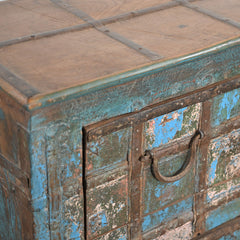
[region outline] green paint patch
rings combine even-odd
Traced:
[[[144,184],[144,214],[155,211],[160,208],[166,205],[183,198],[191,194],[193,194],[194,190],[194,180],[193,169],[181,179],[175,182],[171,183],[163,183],[159,181],[154,178],[150,169],[146,169],[145,173]],[[188,152],[184,152],[179,154],[160,159],[158,164],[159,170],[163,175],[168,176],[172,175],[181,168],[186,159]]]
[[[102,234],[106,233],[117,227],[119,227],[127,223],[128,219],[128,178],[125,174],[109,182],[104,183],[93,188],[87,191],[87,207],[88,229],[88,233],[89,237],[93,237]],[[95,182],[95,179],[90,180]]]
[[[212,140],[209,146],[208,159],[208,185],[210,186],[212,185],[239,175],[240,165],[239,167],[240,147],[240,129],[228,134]]]
[[[98,170],[103,169],[106,167],[126,161],[130,143],[131,133],[131,128],[127,128],[122,130],[114,132],[106,136],[98,138],[96,141],[88,143],[87,148],[87,166],[86,164],[87,174],[88,174],[95,171],[100,171]]]

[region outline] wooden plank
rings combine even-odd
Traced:
[[[0,140],[0,153],[4,158],[13,163],[16,167],[21,168],[20,162],[19,155],[21,151],[25,151],[26,157],[29,152],[29,149],[25,147],[19,145],[17,137],[20,135],[18,130],[20,125],[27,133],[28,131],[28,123],[30,119],[30,113],[23,108],[16,100],[12,98],[7,94],[4,91],[0,90],[0,133],[1,131]],[[25,173],[30,173],[29,169],[25,169],[21,169],[27,172]]]
[[[150,62],[147,58],[126,47],[122,44],[115,41],[93,29],[83,31],[70,33],[56,36],[49,38],[45,38],[30,42],[13,45],[3,49],[0,52],[1,63],[13,71],[27,82],[40,91],[49,92],[59,89],[76,85],[83,84],[99,77],[132,68],[136,67]],[[47,48],[43,46],[48,46]]]
[[[156,53],[147,49],[124,37],[117,33],[110,30],[100,22],[101,21],[96,20],[89,15],[83,11],[75,8],[68,3],[65,2],[65,3],[61,0],[50,0],[59,6],[75,15],[86,22],[92,25],[95,29],[117,41],[125,45],[150,59],[151,60],[158,60],[162,57]]]
[[[144,47],[161,55],[170,58],[182,55],[185,55],[220,41],[226,40],[234,36],[239,36],[240,32],[235,27],[229,26],[216,20],[202,14],[193,11],[184,7],[179,6],[172,8],[123,21],[107,25],[109,29],[114,31]],[[205,38],[207,34],[208,38]]]
[[[211,11],[207,9],[195,5],[190,3],[186,0],[175,0],[180,3],[184,6],[191,9],[196,11],[197,12],[204,14],[212,18],[225,23],[232,26],[238,28],[236,29],[240,29],[240,23],[233,20],[229,18],[225,18],[225,17],[215,13],[214,11]]]
[[[6,82],[15,87],[23,94],[27,97],[31,97],[39,93],[40,92],[26,82],[20,77],[19,77],[12,72],[7,68],[1,64],[0,65],[0,77],[6,81]]]
[[[0,228],[0,239],[24,239],[29,240],[33,239],[33,230],[32,226],[33,226],[32,210],[30,204],[29,205],[30,199],[29,188],[24,192],[24,186],[19,184],[17,179],[6,169],[0,167],[0,217],[1,221]]]
[[[154,1],[149,0],[138,2],[140,1],[134,0],[130,0],[126,1],[122,0],[115,2],[117,1],[109,0],[105,0],[100,2],[96,2],[93,0],[88,1],[88,0],[79,1],[73,0],[69,0],[71,1],[67,1],[76,9],[80,9],[82,10],[94,18],[99,20],[100,19],[107,18],[128,12],[136,11],[137,10],[155,6],[161,4],[169,3],[171,1],[169,0],[152,0]],[[94,5],[94,8],[91,6]]]
[[[30,0],[25,0],[21,1],[11,1],[1,2],[0,13],[0,41],[4,41],[26,35],[31,35],[40,32],[54,30],[65,27],[72,26],[78,24],[83,23],[83,21],[57,7],[49,1],[45,0],[38,2]]]
[[[240,23],[240,17],[239,13],[240,9],[240,2],[237,0],[226,1],[224,0],[205,0],[203,1],[196,1],[194,4],[194,5],[207,9],[216,13],[226,18],[229,18],[239,23]]]

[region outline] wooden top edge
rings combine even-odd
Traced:
[[[42,108],[64,101],[71,99],[76,96],[80,97],[80,96],[102,89],[115,86],[132,81],[132,80],[145,74],[149,72],[153,73],[156,71],[193,59],[198,58],[218,52],[223,50],[240,44],[240,35],[236,38],[232,38],[226,41],[215,44],[211,46],[183,56],[179,56],[175,58],[165,59],[155,61],[150,64],[146,64],[130,70],[118,73],[100,78],[94,79],[90,82],[85,84],[74,86],[49,93],[41,93],[28,98],[26,95],[23,102],[21,98],[21,103],[24,102],[29,110],[32,111],[36,109]],[[18,95],[14,98],[20,99]],[[26,103],[27,98],[27,105]]]

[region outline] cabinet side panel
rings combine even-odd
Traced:
[[[30,163],[28,146],[29,148],[29,132],[28,125],[30,114],[19,104],[12,98],[5,93],[4,91],[0,90],[0,220],[0,239],[11,239],[28,240],[33,239],[32,232],[33,227],[32,220],[32,214],[30,202],[31,197],[30,194]]]

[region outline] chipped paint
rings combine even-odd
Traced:
[[[127,160],[127,155],[130,143],[131,130],[130,128],[126,128],[126,129],[121,130],[108,135],[97,139],[97,141],[92,142],[88,143],[87,150],[88,148],[87,157],[87,162],[86,167],[87,171],[87,175],[94,172],[106,169],[106,167],[110,166],[114,167],[115,164],[118,164]]]
[[[209,230],[210,230],[230,220],[235,218],[235,217],[239,216],[240,212],[240,199],[238,198],[230,202],[225,203],[224,205],[220,206],[216,209],[208,213],[206,219],[206,229]]]
[[[127,237],[127,228],[126,226],[112,231],[111,232],[104,235],[95,239],[96,240],[125,240],[129,239]]]
[[[194,133],[194,131],[198,128],[198,124],[200,115],[201,104],[198,104],[187,107],[178,110],[150,120],[146,123],[145,130],[145,148],[148,149],[154,148],[173,141],[180,138],[185,136],[189,136]]]
[[[128,213],[128,185],[127,176],[122,176],[109,182],[106,182],[91,189],[87,193],[87,200],[88,230],[88,234],[90,239],[95,236],[106,233],[114,228],[120,227],[122,225],[127,223]],[[94,179],[91,180],[94,181]]]
[[[212,126],[217,126],[224,122],[225,121],[237,116],[240,114],[240,89],[235,89],[237,90],[234,90],[218,96],[213,99],[212,110],[211,108],[212,114],[212,119],[211,117]]]
[[[218,239],[219,240],[239,240],[240,238],[240,230],[236,230],[238,231],[235,231],[230,234],[224,236]]]
[[[234,176],[239,173],[239,159],[240,147],[239,143],[240,139],[240,130],[236,130],[228,134],[212,140],[209,147],[208,158],[208,162],[209,166],[208,171],[208,186],[215,184],[226,179],[232,178]]]
[[[173,219],[179,215],[184,213],[187,212],[191,212],[192,210],[193,198],[191,197],[165,208],[159,211],[153,213],[144,217],[143,219],[142,228],[142,232],[147,231],[155,227],[160,224],[167,224],[167,222]]]
[[[194,193],[193,171],[191,171],[185,176],[181,179],[175,182],[171,183],[162,183],[155,179],[152,174],[151,169],[145,169],[144,200],[144,214],[155,211],[160,208],[164,207],[164,206]],[[159,160],[159,164],[158,162],[160,172],[164,172],[165,175],[173,175],[176,171],[180,169],[186,158],[187,152],[184,152],[179,154],[173,155]]]
[[[83,217],[84,219],[83,212],[83,196],[81,195],[76,195],[72,197],[71,197],[64,202],[64,218],[63,216],[64,222],[64,238],[68,239],[77,238],[82,239],[81,237],[83,234]]]
[[[217,206],[222,199],[230,198],[232,196],[236,193],[240,191],[240,179],[234,179],[220,185],[217,185],[207,189],[207,202],[209,206]]]
[[[168,231],[163,235],[153,240],[188,240],[192,239],[193,229],[192,222],[188,222],[183,225],[179,227],[172,230]]]
[[[122,80],[118,79],[118,83],[125,83],[113,88],[108,88],[107,82],[96,90],[86,93],[88,87],[77,93],[78,99],[63,102],[59,105],[55,105],[53,100],[49,101],[52,107],[39,110],[33,113],[32,119],[28,126],[31,127],[31,186],[35,239],[83,239],[83,210],[82,167],[82,127],[91,123],[96,122],[143,108],[152,104],[196,90],[218,82],[240,73],[239,46],[215,52],[213,56],[205,55],[186,59],[166,65],[154,69],[150,68],[138,75],[129,77]],[[128,136],[113,134],[108,141],[117,141],[115,147],[111,145],[103,149],[103,153],[99,159],[95,158],[87,167],[88,173],[92,172],[105,180],[104,184],[96,182],[94,189],[87,189],[87,211],[89,219],[96,214],[96,222],[100,223],[99,229],[95,231],[91,237],[95,239],[127,239],[127,228],[113,229],[128,224],[129,197],[128,190],[132,183],[128,183],[129,176],[127,174],[116,181],[110,181],[108,185],[103,175],[98,175],[106,171],[114,171],[109,167],[118,168],[118,160],[124,162],[128,165],[127,158],[132,132]],[[192,134],[198,126],[198,122],[201,104],[197,104],[159,117],[153,121],[149,121],[149,129],[146,129],[146,136],[150,135],[149,148],[157,147],[161,145],[178,139],[184,136]],[[156,209],[149,215],[144,217],[144,223],[147,230],[166,222],[185,211],[192,211],[192,200],[187,204],[176,203],[171,202],[188,194],[184,189],[181,196],[180,191],[183,182],[179,181],[173,184],[170,191],[167,187],[165,193],[158,185],[153,192],[153,196],[163,202],[156,204]],[[237,163],[239,159],[237,152],[231,155],[225,174],[218,174],[218,168],[223,169],[220,162],[220,156],[217,162],[212,164],[212,174],[232,178],[239,170]],[[225,118],[233,118],[235,110],[227,111]],[[158,211],[169,201],[174,205]],[[160,129],[164,132],[163,137],[158,139]],[[176,192],[176,199],[172,199],[171,191]],[[13,147],[14,160],[17,155],[15,147]],[[226,102],[221,106],[222,112],[227,105]],[[100,146],[105,143],[99,140]],[[119,154],[115,158],[114,153]],[[231,146],[228,152],[232,151]],[[98,153],[97,149],[92,150]],[[122,151],[123,155],[119,157]]]

